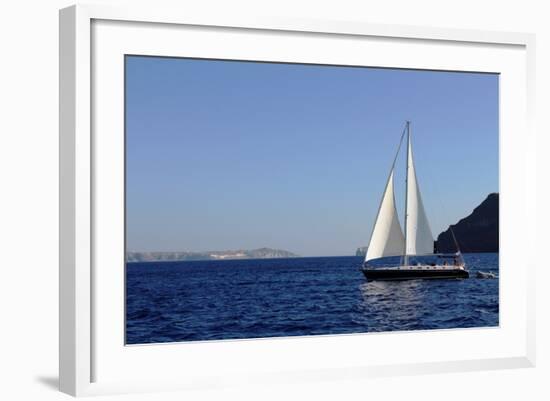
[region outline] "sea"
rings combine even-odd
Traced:
[[[126,264],[126,344],[136,344],[321,335],[399,331],[488,327],[499,326],[499,306],[498,253],[464,254],[470,279],[415,280],[403,281],[366,281],[361,271],[362,257],[314,257],[279,259],[259,259],[131,263]],[[476,278],[478,271],[493,273],[493,278]]]

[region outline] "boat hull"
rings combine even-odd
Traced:
[[[461,269],[383,269],[371,269],[363,268],[362,270],[367,280],[403,280],[426,279],[462,279],[470,277],[468,271]]]

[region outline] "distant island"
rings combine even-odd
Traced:
[[[461,250],[463,253],[486,252],[499,252],[499,193],[491,193],[481,204],[474,209],[472,213],[455,224],[450,226],[454,233]],[[450,228],[438,235],[435,245],[437,252],[446,253],[457,252]],[[367,246],[357,248],[356,252],[356,256],[366,256]]]
[[[148,262],[171,261],[213,260],[244,259],[256,259],[279,258],[294,258],[300,256],[285,250],[266,248],[260,248],[251,250],[232,250],[218,251],[196,252],[181,251],[179,252],[127,252],[126,257],[127,262]]]
[[[367,253],[368,246],[365,246],[357,248],[355,255],[356,256],[362,256],[362,257],[366,256],[366,251]]]

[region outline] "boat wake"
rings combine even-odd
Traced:
[[[487,272],[479,271],[476,274],[476,278],[485,279],[497,279],[498,277],[497,275],[491,272]]]

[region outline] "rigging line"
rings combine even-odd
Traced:
[[[399,153],[401,147],[404,139],[405,134],[407,130],[408,122],[407,122],[404,127],[402,132],[400,140],[395,157],[394,158],[390,171],[390,175],[391,173],[391,172],[395,166]]]
[[[436,199],[437,199],[438,205],[441,212],[442,212],[445,216],[447,211],[441,199],[440,192],[440,188],[436,185],[435,184],[432,188]],[[452,223],[448,226],[452,237],[458,253],[461,253],[459,243],[455,235],[454,231],[452,227]],[[436,252],[440,253],[439,248]],[[433,242],[437,241],[436,237]]]
[[[458,241],[454,233],[454,231],[451,224],[450,224],[449,229],[451,233],[456,247],[457,247],[457,250],[460,254],[460,249]]]

